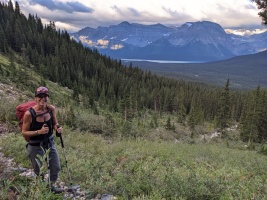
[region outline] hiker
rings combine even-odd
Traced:
[[[57,188],[52,184],[56,182],[61,168],[60,166],[60,162],[58,153],[54,143],[53,134],[54,129],[58,134],[62,134],[63,128],[59,126],[56,116],[56,110],[54,106],[48,105],[49,95],[49,90],[45,87],[41,86],[36,89],[35,94],[35,100],[37,104],[25,112],[23,120],[22,133],[24,137],[29,137],[29,141],[27,145],[27,152],[32,164],[34,171],[36,175],[40,175],[40,169],[36,161],[39,158],[35,155],[39,154],[40,156],[44,156],[44,150],[51,149],[45,161],[49,160],[48,165],[48,174],[49,186],[51,186],[51,190],[56,192],[61,188]],[[34,111],[35,115],[32,114]]]

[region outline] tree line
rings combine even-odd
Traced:
[[[226,80],[225,88],[220,88],[158,76],[148,71],[143,71],[137,67],[122,65],[120,60],[116,60],[104,55],[99,54],[97,50],[84,47],[83,45],[70,38],[67,32],[56,28],[54,22],[44,25],[39,17],[29,14],[27,17],[21,13],[19,5],[16,1],[15,5],[10,1],[5,4],[0,2],[0,53],[10,56],[12,62],[16,54],[21,58],[20,62],[30,70],[34,70],[45,78],[58,83],[73,90],[73,98],[79,103],[86,107],[91,108],[98,106],[111,112],[116,112],[121,113],[125,120],[130,120],[141,115],[145,110],[151,110],[157,113],[170,113],[177,116],[178,123],[187,123],[193,130],[196,125],[202,124],[207,121],[215,123],[217,127],[223,129],[229,127],[235,123],[240,123],[241,133],[242,139],[249,141],[255,141],[260,142],[266,139],[267,121],[267,97],[266,90],[259,88],[252,91],[230,91],[230,80]],[[25,78],[20,80],[24,85],[30,86],[30,82]],[[24,76],[22,72],[16,76]]]

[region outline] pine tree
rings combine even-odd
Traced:
[[[20,13],[21,14],[20,10],[20,6],[19,6],[18,2],[15,2],[15,15],[19,17]]]
[[[240,134],[242,139],[250,144],[253,142],[257,142],[259,137],[259,132],[258,132],[260,116],[260,109],[261,109],[259,105],[260,105],[260,88],[258,87],[256,91],[252,92],[247,99],[247,101],[244,108],[241,119],[241,132]]]
[[[204,113],[200,105],[201,105],[198,100],[200,99],[194,98],[193,97],[191,107],[188,119],[188,123],[191,129],[194,129],[196,125],[200,125],[203,124],[204,120]]]
[[[153,120],[150,122],[153,124],[153,128],[157,128],[159,126],[158,123],[157,115],[155,113],[153,116]]]
[[[225,85],[224,91],[221,94],[218,104],[218,108],[217,112],[216,121],[217,126],[223,129],[229,126],[230,116],[230,99],[229,88],[230,82],[229,84],[229,79],[228,79]]]
[[[165,126],[166,130],[172,130],[171,120],[170,116],[168,116]]]
[[[258,138],[259,142],[264,143],[266,141],[267,137],[267,93],[266,91],[262,91],[264,92],[261,92],[260,101],[258,107],[259,113],[258,130]]]
[[[267,26],[267,0],[251,0],[257,3],[258,9],[262,10],[257,14],[261,17],[262,21],[262,24],[266,26]]]
[[[180,123],[184,123],[186,120],[186,109],[182,100],[179,100],[178,106],[177,121]]]
[[[4,31],[1,24],[0,25],[0,52],[6,53],[7,51],[7,42]]]

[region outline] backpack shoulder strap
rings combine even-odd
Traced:
[[[53,130],[53,124],[54,126],[53,121],[53,114],[51,109],[47,108],[48,111],[47,111],[50,115],[50,119],[52,123],[50,124],[52,125],[51,129]]]
[[[31,112],[32,118],[33,116],[36,117],[36,113],[34,109],[32,107],[30,108],[29,109],[30,114]]]
[[[31,107],[30,109],[29,107],[29,111],[30,113],[32,118],[32,122],[30,126],[31,129],[36,121],[36,117],[37,117],[35,110]]]

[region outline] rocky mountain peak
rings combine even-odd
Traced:
[[[158,24],[146,25],[124,21],[117,25],[112,25],[108,27],[99,27],[95,29],[87,27],[72,35],[76,40],[81,41],[86,46],[93,48],[98,48],[99,52],[110,56],[117,59],[121,59],[125,58],[129,59],[134,58],[151,59],[156,58],[166,60],[188,59],[187,60],[197,59],[200,61],[212,61],[226,59],[235,56],[255,53],[267,48],[267,37],[260,37],[265,33],[261,33],[254,37],[254,35],[243,37],[239,35],[228,34],[219,24],[213,22],[207,21],[187,22],[179,27],[170,27],[157,23]],[[173,52],[170,55],[165,53],[169,51]]]

